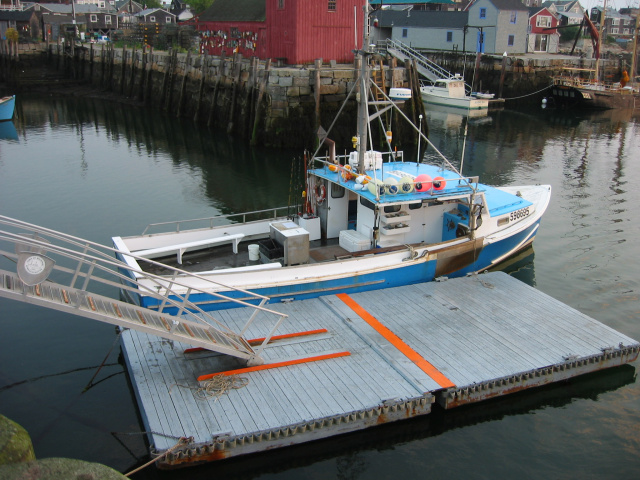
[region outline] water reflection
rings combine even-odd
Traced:
[[[0,140],[11,141],[18,141],[18,136],[17,131],[13,122],[14,121],[4,121],[0,123]]]

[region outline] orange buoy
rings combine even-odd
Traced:
[[[439,191],[443,190],[445,188],[446,184],[446,180],[442,177],[438,176],[433,179],[433,186],[434,190]]]
[[[425,192],[431,189],[432,185],[432,180],[430,176],[426,174],[419,174],[415,179],[415,187],[416,191],[421,192]]]

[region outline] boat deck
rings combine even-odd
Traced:
[[[123,350],[145,424],[153,454],[161,454],[175,445],[179,437],[189,437],[190,445],[178,447],[159,462],[163,467],[185,465],[262,451],[323,438],[429,413],[434,400],[447,409],[635,361],[639,353],[640,343],[501,272],[348,295],[340,294],[270,306],[289,315],[275,335],[314,332],[307,335],[276,339],[262,352],[267,366],[248,368],[234,359],[206,351],[184,353],[188,346],[127,329],[123,334]],[[211,379],[242,379],[242,384],[217,397],[201,398],[211,373],[235,373],[238,377],[218,375]],[[218,319],[240,332],[250,313],[240,308],[216,312]],[[259,316],[246,334],[247,339],[264,337],[273,325],[261,324]]]
[[[163,264],[149,264],[145,262],[140,262],[140,266],[147,272],[159,275],[171,273],[168,269],[163,268],[164,265],[196,273],[204,271],[242,267],[261,264],[261,260],[252,261],[249,257],[248,246],[256,241],[242,242],[238,245],[238,253],[234,254],[228,245],[209,248],[185,253],[183,257],[183,263],[179,265],[175,253],[169,256],[152,259]],[[309,263],[315,263],[333,260],[337,257],[354,255],[338,245],[338,238],[322,242],[318,240],[310,241],[309,258]]]

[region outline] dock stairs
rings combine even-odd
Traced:
[[[245,360],[249,366],[263,364],[260,354],[286,315],[263,307],[269,298],[243,291],[253,303],[238,301],[243,306],[250,307],[250,315],[242,332],[235,332],[188,300],[188,295],[202,293],[198,288],[187,294],[176,294],[166,280],[136,269],[136,278],[155,281],[159,305],[157,312],[87,290],[90,285],[99,286],[96,290],[105,290],[105,286],[122,290],[148,289],[129,275],[131,267],[116,258],[117,250],[92,242],[2,216],[0,216],[0,255],[16,264],[16,272],[0,269],[0,296],[61,311],[125,328],[132,329]],[[273,328],[258,347],[253,348],[242,334],[259,314],[273,316]],[[169,308],[179,311],[179,315],[172,315],[163,311]],[[190,274],[181,270],[175,270],[182,277]],[[6,243],[13,244],[13,248],[5,248]],[[155,262],[141,258],[140,261]],[[174,286],[181,286],[176,280]],[[43,268],[38,273],[38,265]]]
[[[430,60],[418,51],[407,45],[397,40],[391,39],[387,39],[384,45],[384,47],[389,54],[404,62],[408,60],[416,62],[418,72],[433,84],[440,79],[446,79],[454,77],[454,75],[434,62]],[[468,95],[471,91],[471,86],[465,83],[465,89]]]

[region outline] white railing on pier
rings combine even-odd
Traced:
[[[0,215],[0,256],[15,264],[15,272],[0,269],[0,296],[64,311],[87,318],[141,331],[243,359],[253,365],[264,363],[260,354],[286,316],[264,306],[270,298],[244,290],[227,286],[188,272],[90,241]],[[248,308],[249,318],[240,333],[235,332],[214,317],[212,313],[204,311],[189,297],[200,294],[212,295]],[[253,349],[242,335],[254,321],[259,313],[273,318],[272,327],[259,347]],[[116,292],[125,291],[135,294],[142,293],[157,300],[160,307],[154,311],[98,294],[102,290],[112,290]],[[139,264],[148,263],[174,271],[171,280],[132,267],[117,259],[116,255],[134,257]],[[193,277],[217,290],[221,285],[229,290],[243,293],[244,300],[235,299],[222,293],[213,292],[205,287],[198,288],[185,284]],[[165,312],[170,310],[178,312],[174,316]]]
[[[417,67],[419,73],[433,83],[440,79],[454,78],[454,75],[434,62],[430,60],[418,51],[407,45],[397,40],[391,39],[386,39],[386,49],[390,54],[403,61],[410,60],[415,60]],[[465,89],[468,95],[471,91],[471,87],[465,83]]]

